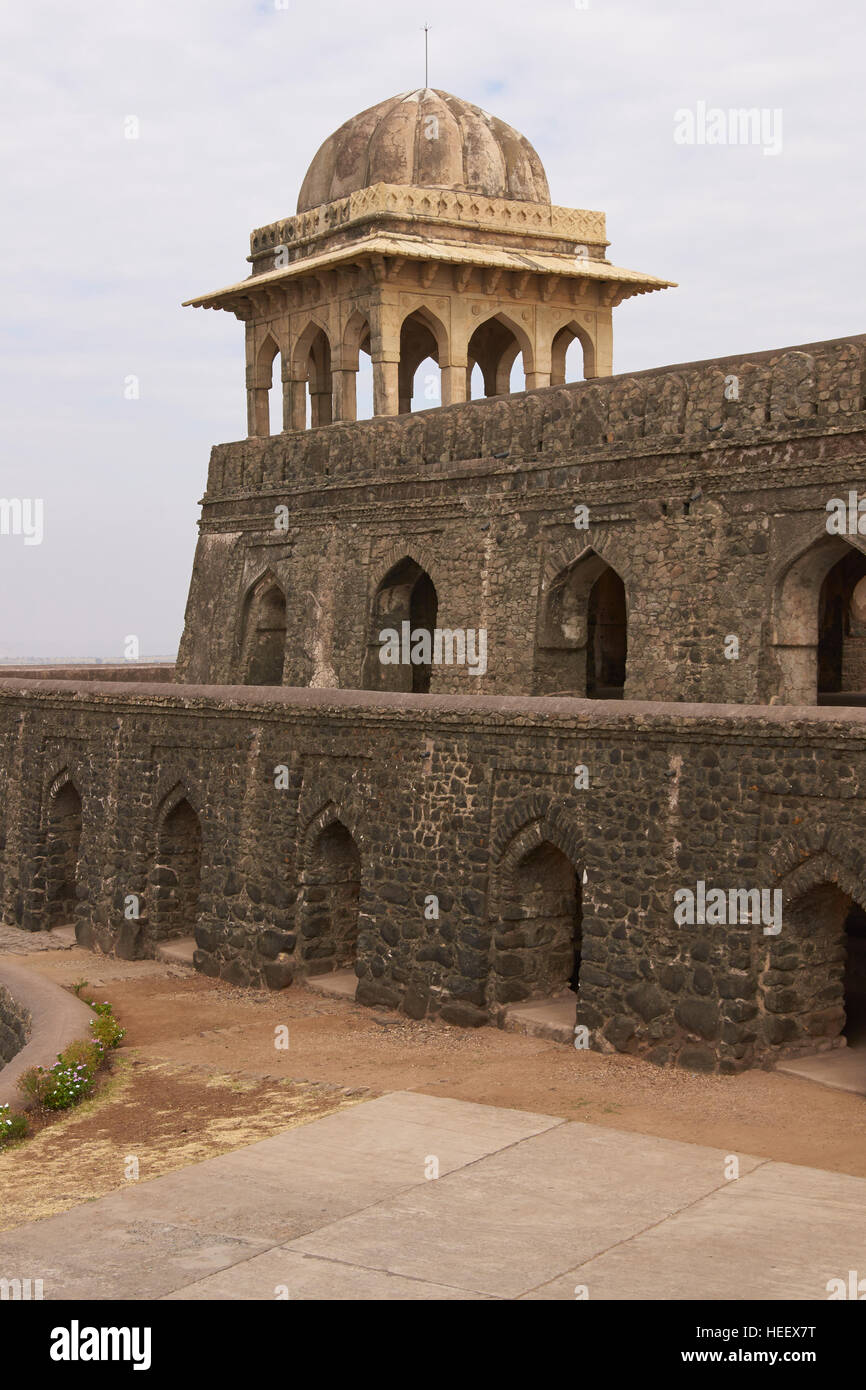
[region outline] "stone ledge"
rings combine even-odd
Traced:
[[[96,708],[109,704],[117,708],[127,703],[130,714],[139,708],[225,713],[247,709],[342,718],[350,714],[383,715],[408,724],[455,717],[458,721],[511,724],[541,730],[546,723],[578,723],[581,727],[640,728],[641,732],[676,728],[678,732],[705,725],[727,726],[733,733],[748,733],[751,726],[759,725],[762,738],[775,731],[789,736],[793,725],[799,740],[837,726],[841,735],[866,729],[866,707],[726,704],[623,700],[601,700],[562,696],[415,694],[339,688],[209,685],[152,682],[124,682],[122,692],[112,682],[0,678],[0,702],[16,703],[23,697],[57,697],[78,705],[92,702]]]

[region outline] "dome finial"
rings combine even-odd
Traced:
[[[425,92],[429,87],[428,56],[428,35],[431,26],[427,23],[423,27],[423,31],[425,35]]]

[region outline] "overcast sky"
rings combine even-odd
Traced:
[[[0,497],[45,499],[44,541],[27,547],[21,536],[0,535],[0,576],[4,595],[0,656],[122,658],[124,637],[137,634],[143,654],[174,654],[180,636],[210,445],[245,435],[243,326],[229,314],[179,308],[182,300],[245,276],[250,229],[293,213],[304,172],[322,140],[348,117],[387,97],[423,85],[423,22],[432,24],[430,84],[480,105],[524,132],[545,163],[554,203],[605,210],[613,261],[677,281],[680,288],[626,302],[614,314],[615,372],[864,332],[864,9],[862,0],[587,0],[434,0],[319,0],[70,0],[7,4],[0,24],[2,363],[3,464]],[[782,151],[766,156],[761,145],[683,145],[675,140],[675,112],[755,107],[782,112]],[[133,374],[140,380],[140,400],[124,399],[124,381]],[[138,140],[124,138],[130,115],[141,123]]]

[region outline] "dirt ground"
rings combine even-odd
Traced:
[[[86,996],[109,1000],[126,1033],[110,1078],[90,1102],[52,1121],[31,1140],[0,1155],[0,1230],[60,1211],[124,1186],[126,1158],[137,1157],[141,1180],[177,1169],[385,1091],[408,1090],[530,1111],[866,1177],[866,1107],[863,1098],[764,1070],[726,1078],[661,1069],[628,1056],[598,1054],[494,1029],[465,1030],[434,1022],[411,1022],[398,1015],[324,997],[297,986],[280,993],[242,990],[160,961],[120,962],[75,949],[15,958],[64,985],[87,979]],[[275,1047],[278,1029],[288,1029],[288,1049]]]

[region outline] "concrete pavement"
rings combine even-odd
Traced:
[[[866,1268],[866,1180],[737,1155],[740,1177],[731,1180],[731,1156],[717,1150],[538,1115],[397,1091],[220,1157],[123,1190],[63,1214],[0,1234],[0,1277],[43,1278],[46,1298],[308,1300],[575,1299],[575,1289],[585,1285],[590,1299],[825,1299],[827,1280]]]

